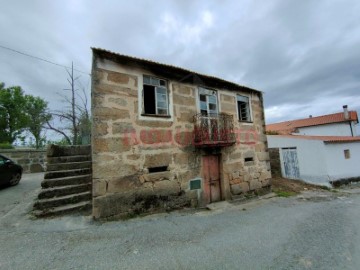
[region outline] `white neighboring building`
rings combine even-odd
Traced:
[[[302,119],[271,124],[266,127],[268,133],[276,133],[280,135],[267,135],[269,148],[279,148],[281,171],[283,177],[295,179],[301,179],[308,182],[319,184],[329,185],[330,182],[349,179],[360,180],[360,137],[356,136],[355,127],[358,123],[358,117],[356,111],[348,111],[346,106],[344,106],[344,112],[316,117],[310,117],[306,119]]]

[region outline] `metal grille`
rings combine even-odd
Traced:
[[[220,113],[214,114],[198,114],[194,116],[195,127],[194,129],[195,133],[194,140],[196,145],[227,145],[235,143],[235,136],[234,131],[233,116],[228,114]]]

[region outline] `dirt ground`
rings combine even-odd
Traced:
[[[303,191],[315,191],[328,190],[330,189],[324,186],[320,186],[306,183],[300,180],[294,180],[283,178],[272,178],[271,182],[272,186],[272,190],[273,192],[279,194],[277,195],[289,196],[297,194],[302,192]]]

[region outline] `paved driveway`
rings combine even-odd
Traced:
[[[333,192],[306,193],[298,197],[286,198],[275,198],[242,204],[223,204],[214,211],[186,211],[155,215],[126,221],[102,223],[93,222],[90,217],[72,216],[50,219],[32,219],[27,213],[39,180],[36,177],[28,182],[24,181],[17,187],[0,191],[0,195],[15,203],[0,219],[0,269],[327,269],[360,269],[360,189],[351,190],[352,194],[340,192]],[[1,206],[7,207],[2,199]],[[25,190],[26,184],[29,190]]]
[[[0,218],[11,215],[11,212],[15,212],[19,209],[23,209],[25,204],[29,204],[38,193],[41,188],[41,182],[43,179],[44,173],[36,173],[32,174],[23,174],[22,178],[20,182],[17,186],[9,187],[0,187]]]

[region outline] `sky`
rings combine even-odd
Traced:
[[[97,47],[128,55],[174,65],[235,82],[264,92],[266,122],[270,123],[343,111],[342,106],[347,104],[350,110],[360,110],[360,0],[273,0],[269,1],[257,0],[195,0],[121,1],[66,0],[58,1],[34,0],[0,1],[0,78],[7,86],[20,85],[26,93],[44,98],[52,109],[60,109],[64,106],[58,93],[66,93],[63,89],[68,87],[66,70],[63,66],[70,66],[73,61],[77,76],[82,86],[90,97],[91,47]],[[11,51],[2,47],[12,49],[62,65],[58,66]]]

